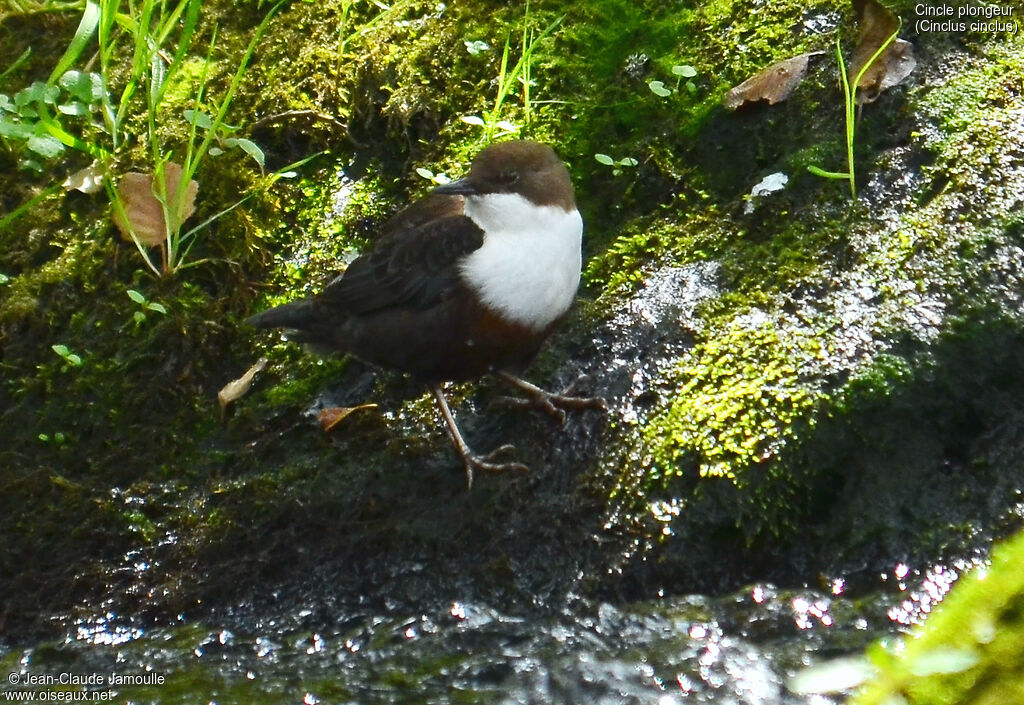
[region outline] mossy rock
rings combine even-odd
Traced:
[[[764,568],[788,577],[814,549],[801,540],[827,536],[849,564],[880,559],[871,539],[886,552],[940,550],[984,539],[1000,511],[948,515],[940,503],[931,523],[858,524],[849,516],[822,529],[840,503],[837,482],[863,477],[862,498],[883,484],[887,458],[864,451],[865,439],[888,442],[922,419],[897,417],[919,400],[940,420],[917,435],[923,446],[959,431],[956,412],[972,396],[953,382],[973,370],[995,398],[1003,355],[988,355],[983,342],[1007,350],[1019,340],[1019,177],[1010,155],[1019,143],[1021,40],[922,35],[920,72],[865,111],[856,143],[864,198],[851,205],[844,184],[819,181],[806,165],[843,162],[836,68],[824,57],[787,104],[726,112],[719,103],[727,89],[779,58],[830,46],[832,28],[853,41],[846,1],[631,3],[624,0],[531,3],[531,19],[505,4],[474,0],[462,3],[292,3],[283,7],[258,50],[228,119],[267,148],[268,164],[278,166],[323,149],[297,181],[266,190],[259,170],[240,155],[224,154],[200,171],[203,219],[254,189],[260,194],[204,232],[193,254],[198,264],[172,280],[141,275],[136,252],[113,238],[102,198],[56,195],[26,216],[0,251],[4,445],[0,457],[12,489],[0,501],[0,531],[16,539],[0,558],[4,625],[45,623],[45,612],[106,600],[159,617],[193,606],[303,595],[309,580],[353,599],[389,596],[398,581],[409,604],[443,584],[527,602],[570,586],[608,592],[735,583]],[[324,361],[276,338],[257,339],[238,323],[255,310],[318,290],[399,205],[431,188],[415,167],[457,175],[483,144],[480,129],[458,118],[490,111],[506,36],[515,57],[524,29],[538,31],[565,15],[535,53],[533,106],[510,96],[502,114],[526,135],[553,143],[572,167],[587,225],[585,290],[579,311],[536,363],[536,378],[557,387],[589,372],[591,388],[610,396],[617,416],[574,418],[565,431],[505,411],[479,413],[498,392],[486,385],[455,390],[468,435],[481,447],[517,438],[534,475],[482,483],[469,495],[421,388],[338,358]],[[983,480],[1011,463],[983,446],[1007,426],[991,415],[964,440],[909,459],[900,472],[918,480],[951,457],[963,482]],[[229,3],[209,2],[201,32],[220,31],[210,93],[222,90],[259,17]],[[661,273],[681,271],[707,284],[710,293],[653,325],[636,312]],[[373,399],[381,408],[325,437],[313,415],[325,401],[355,404]],[[265,354],[269,372],[221,420],[215,393]],[[22,203],[39,183],[24,184],[6,151],[0,161],[4,205]],[[745,211],[750,189],[766,174],[782,170],[792,175],[791,187]],[[107,579],[134,549],[154,559],[155,567],[129,586]],[[62,49],[57,42],[12,81],[45,74]],[[168,308],[138,322],[128,288]],[[594,158],[596,152],[638,160],[617,175]],[[672,84],[679,63],[695,67],[694,91]],[[942,365],[943,354],[960,349],[983,359],[974,367],[966,354]],[[82,357],[77,367],[54,353],[53,343]],[[26,602],[28,593],[57,595],[51,606]],[[654,79],[676,91],[664,99],[650,90]],[[847,473],[848,458],[866,458],[863,473]],[[62,33],[74,32],[71,15],[57,15]],[[67,580],[76,561],[98,565]],[[465,42],[484,42],[491,49],[473,55]],[[448,565],[441,577],[416,567]]]

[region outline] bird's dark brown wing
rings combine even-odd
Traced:
[[[388,308],[401,307],[422,310],[433,307],[452,295],[458,286],[458,262],[462,257],[479,248],[483,242],[483,232],[474,222],[463,214],[462,199],[458,197],[436,195],[427,197],[401,212],[385,225],[374,249],[353,261],[344,273],[332,281],[317,298],[322,303],[352,315],[362,315]]]

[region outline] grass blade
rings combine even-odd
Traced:
[[[155,113],[162,97],[167,76],[167,68],[159,51],[153,50],[150,63],[150,92],[149,97],[151,114]]]
[[[816,166],[811,165],[806,168],[809,172],[820,177],[834,179],[848,180],[851,175],[847,172],[833,172],[824,170]]]
[[[57,122],[50,117],[47,107],[40,101],[37,106],[39,121],[49,134],[67,146],[90,155],[95,159],[103,161],[111,156],[109,152],[95,144],[87,142],[69,133]]]
[[[32,52],[31,46],[29,47],[6,69],[2,72],[0,72],[0,86],[8,75],[15,71],[24,63],[28,60]]]
[[[280,0],[268,13],[257,28],[252,39],[243,55],[238,67],[221,102],[220,107],[214,119],[214,126],[207,133],[192,157],[191,162],[183,172],[182,177],[185,183],[192,178],[196,169],[210,147],[226,117],[228,109],[247,69],[248,63],[252,56],[270,21],[287,0]]]
[[[99,25],[101,16],[100,7],[94,0],[87,0],[82,18],[73,38],[48,79],[49,84],[56,82],[77,60]]]
[[[54,184],[49,187],[15,209],[0,219],[0,233],[2,233],[16,220],[38,203],[61,190],[61,184]]]

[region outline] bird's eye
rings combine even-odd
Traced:
[[[509,185],[516,184],[519,180],[520,176],[518,170],[510,169],[501,172],[500,177],[502,183]]]

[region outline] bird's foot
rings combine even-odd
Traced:
[[[572,389],[575,383],[561,393],[552,393],[508,373],[501,372],[496,376],[525,393],[527,398],[515,397],[500,397],[494,402],[503,405],[519,407],[536,408],[546,413],[562,426],[566,421],[566,410],[583,410],[590,409],[608,411],[608,405],[602,397],[583,397],[571,395]]]
[[[475,454],[466,443],[459,430],[446,399],[439,385],[431,385],[430,389],[437,402],[453,447],[462,461],[466,472],[468,488],[472,488],[475,470],[491,473],[522,472],[529,472],[529,468],[525,465],[515,462],[499,462],[499,456],[515,450],[514,446],[510,444],[503,445],[483,456]]]
[[[516,449],[512,444],[505,444],[483,456],[478,455],[470,451],[468,447],[464,449],[457,449],[465,467],[468,487],[472,487],[475,471],[497,474],[512,472],[521,472],[528,473],[529,469],[526,465],[516,462],[499,462],[499,457]]]

